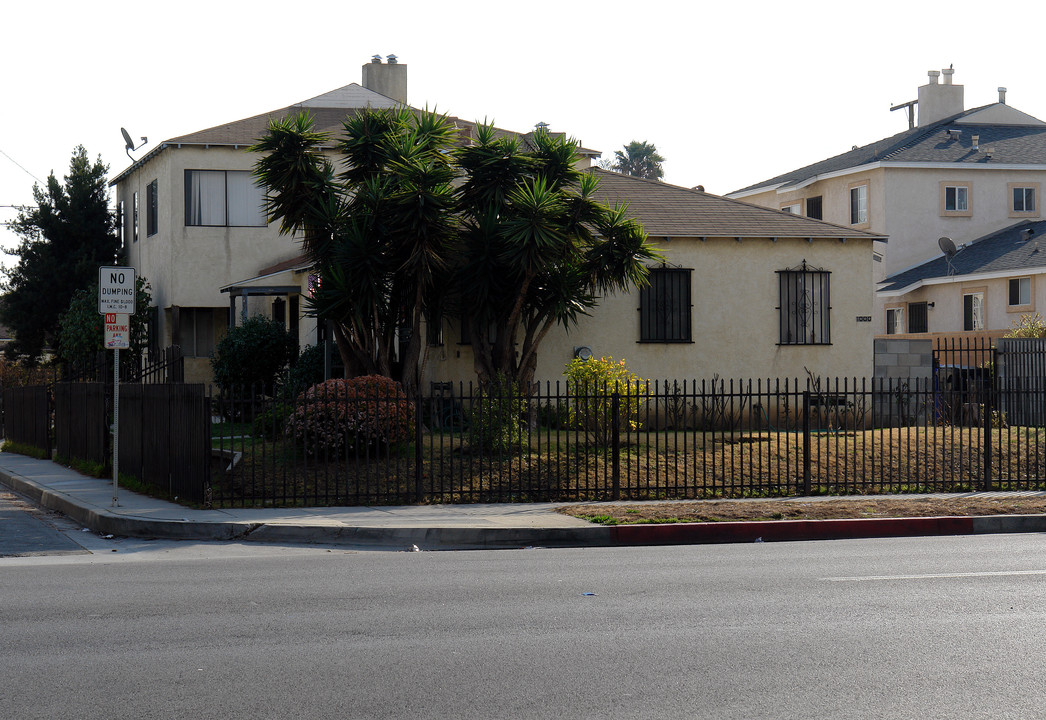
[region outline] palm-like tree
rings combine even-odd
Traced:
[[[424,348],[421,319],[440,322],[444,313],[461,317],[469,332],[477,375],[482,385],[504,382],[528,390],[536,367],[538,346],[555,323],[570,327],[606,293],[629,288],[646,280],[646,263],[657,258],[641,227],[620,207],[610,208],[594,200],[597,177],[577,170],[577,142],[542,131],[528,137],[529,146],[486,125],[478,126],[473,142],[459,146],[457,131],[445,116],[406,110],[369,111],[347,118],[338,148],[344,161],[338,172],[319,149],[330,140],[315,130],[307,115],[270,123],[269,131],[252,149],[263,154],[254,171],[268,188],[268,212],[285,233],[297,232],[320,275],[320,288],[311,301],[315,314],[332,322],[339,351],[351,374],[379,374],[401,380],[409,396],[418,392]],[[392,362],[397,350],[401,368]]]
[[[654,180],[660,180],[664,175],[662,167],[665,158],[658,153],[655,145],[644,141],[632,141],[621,150],[615,151],[615,158],[610,167],[614,171],[624,174]]]

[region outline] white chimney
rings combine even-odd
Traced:
[[[929,82],[925,85],[918,88],[918,126],[925,126],[946,118],[962,113],[964,109],[964,87],[952,83],[954,71],[951,67],[941,71],[932,70],[928,72]],[[944,84],[938,84],[938,78],[944,74]]]
[[[1006,97],[1007,87],[998,87],[999,99],[999,104],[1006,104]]]
[[[388,55],[388,63],[382,63],[381,56],[375,54],[370,63],[362,65],[362,83],[364,88],[383,95],[403,104],[407,104],[407,65],[399,62],[395,55]]]

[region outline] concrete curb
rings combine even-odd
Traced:
[[[324,523],[309,524],[288,522],[200,521],[134,517],[86,506],[65,495],[10,471],[0,470],[0,482],[42,507],[60,512],[98,533],[135,537],[190,540],[328,544],[391,548],[448,549],[515,548],[532,546],[553,547],[598,547],[767,542],[926,536],[945,536],[1002,533],[1046,532],[1046,515],[810,520],[791,520],[602,526],[596,525],[569,528],[461,527],[357,527]]]

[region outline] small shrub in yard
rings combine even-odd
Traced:
[[[228,333],[216,346],[211,361],[215,382],[225,391],[235,388],[257,390],[267,395],[271,393],[279,375],[297,353],[297,342],[287,333],[282,324],[260,316],[253,316],[240,325],[230,329]]]
[[[405,442],[412,437],[415,417],[414,406],[397,382],[383,376],[364,376],[350,379],[332,379],[312,386],[298,397],[294,411],[289,420],[289,427],[296,440],[303,444],[309,454],[337,453],[369,447],[386,447]]]
[[[610,356],[597,359],[575,359],[566,366],[567,386],[571,395],[570,420],[572,427],[586,431],[592,444],[602,447],[610,446],[613,430],[613,396],[617,396],[618,418],[617,431],[639,430],[639,410],[644,399],[640,396],[648,391],[649,381],[641,379],[627,368],[624,360],[615,361]]]
[[[482,389],[473,405],[470,415],[469,434],[470,447],[475,451],[486,452],[505,452],[518,446],[522,440],[523,430],[522,418],[527,406],[525,398],[517,386],[499,375],[489,388]]]
[[[255,416],[251,426],[250,435],[254,438],[269,440],[276,440],[283,436],[287,419],[291,416],[295,408],[293,404],[285,402],[274,402],[263,411]]]

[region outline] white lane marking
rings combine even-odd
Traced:
[[[855,576],[851,577],[834,577],[822,578],[823,581],[832,582],[856,582],[879,581],[937,579],[1016,576],[1039,575],[1046,575],[1046,570],[1018,570],[1016,571],[1004,571],[949,573],[910,575]]]

